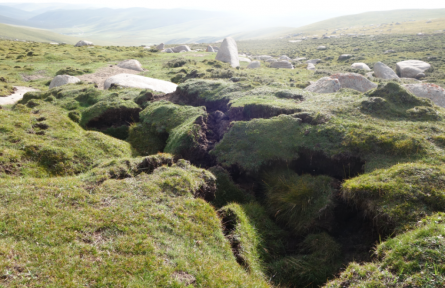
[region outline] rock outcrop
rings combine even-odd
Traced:
[[[374,83],[370,81],[365,77],[362,75],[355,73],[340,73],[329,76],[332,77],[330,78],[336,79],[339,81],[342,88],[348,88],[363,92],[369,91],[369,90],[377,88],[377,84]]]
[[[274,68],[292,69],[294,69],[293,65],[288,61],[284,60],[279,60],[281,61],[278,61],[271,63],[271,67]]]
[[[109,78],[105,81],[104,88],[109,89],[112,85],[130,88],[134,88],[149,89],[160,92],[166,93],[170,93],[176,90],[177,85],[171,82],[166,81],[137,75],[129,74],[119,74]]]
[[[223,40],[223,41],[217,54],[215,59],[223,62],[228,63],[233,67],[235,67],[239,66],[238,52],[237,45],[235,41],[232,37],[228,37]]]
[[[68,84],[76,83],[82,81],[78,78],[73,76],[67,75],[59,75],[55,77],[54,77],[51,82],[49,87],[50,89],[56,87]]]
[[[341,89],[341,87],[340,83],[338,79],[334,79],[330,77],[323,77],[314,83],[305,88],[305,90],[312,92],[319,93],[333,93]]]
[[[376,62],[374,65],[374,76],[378,78],[385,79],[399,79],[399,78],[395,72],[389,67],[383,63],[381,62]]]
[[[182,45],[172,48],[172,50],[174,53],[178,53],[182,51],[187,52],[191,51],[190,47],[186,45]]]
[[[137,71],[143,71],[142,65],[141,64],[138,60],[130,59],[129,60],[125,60],[118,63],[117,66],[121,68],[129,69]]]
[[[417,60],[405,60],[407,61],[402,61],[397,63],[396,66],[396,71],[399,76],[403,78],[420,78],[425,76],[424,72],[428,71],[431,67],[431,65],[423,61]]]

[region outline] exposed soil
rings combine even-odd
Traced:
[[[104,113],[97,117],[89,121],[85,126],[89,128],[94,128],[100,130],[104,130],[111,127],[115,127],[128,126],[132,123],[139,122],[139,112],[143,109],[137,108],[123,108],[119,109],[112,109],[108,110]]]
[[[16,91],[12,94],[8,96],[4,97],[0,97],[0,105],[8,105],[17,103],[17,102],[23,98],[23,96],[26,92],[37,91],[39,90],[30,87],[16,86],[14,86],[15,90]]]
[[[116,75],[125,73],[126,74],[137,74],[141,72],[137,71],[118,67],[115,65],[109,65],[109,66],[98,69],[97,72],[90,74],[86,74],[78,76],[75,77],[77,77],[81,80],[89,83],[93,83],[96,84],[97,88],[101,90],[104,90],[104,84],[106,80],[108,78]]]

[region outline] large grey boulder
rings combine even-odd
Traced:
[[[49,87],[50,89],[56,87],[57,87],[68,84],[76,83],[82,81],[78,78],[73,76],[67,75],[59,75],[52,79],[52,80]]]
[[[242,62],[246,62],[250,63],[251,61],[251,60],[245,57],[238,57],[239,61]]]
[[[376,88],[377,86],[378,85],[370,81],[365,77],[362,75],[355,73],[339,73],[330,76],[331,78],[336,79],[339,81],[342,88],[348,88],[356,90],[361,92],[365,92]]]
[[[399,79],[399,78],[395,72],[389,67],[383,63],[381,62],[376,62],[374,65],[374,76],[378,78],[385,79]]]
[[[93,46],[94,44],[92,42],[84,40],[81,40],[75,44],[75,47],[89,46]]]
[[[128,59],[130,60],[125,60],[118,63],[117,66],[121,68],[129,69],[137,71],[143,71],[143,69],[141,64],[138,60],[132,59]]]
[[[343,61],[348,59],[352,57],[352,55],[350,54],[343,54],[339,56],[338,59],[339,61]]]
[[[161,51],[165,49],[165,45],[166,44],[162,43],[157,46],[156,47],[157,50]]]
[[[174,51],[170,48],[166,48],[168,49],[163,50],[163,52],[168,53],[174,53]]]
[[[261,63],[258,61],[253,61],[245,68],[252,69],[259,68],[261,67]]]
[[[418,97],[427,98],[431,100],[437,105],[443,107],[445,107],[445,89],[437,85],[429,83],[420,83],[418,84],[407,84],[403,85],[404,87]]]
[[[315,65],[319,63],[320,61],[321,63],[321,59],[309,59],[311,60],[307,60],[306,63],[309,64],[310,64],[310,63]]]
[[[215,51],[212,46],[208,45],[207,49],[206,47],[206,52],[215,52]]]
[[[223,40],[223,41],[217,54],[215,59],[224,62],[228,63],[233,67],[235,67],[239,66],[238,52],[237,45],[235,41],[232,37],[228,37]]]
[[[417,60],[405,60],[407,61],[402,61],[397,63],[396,66],[396,71],[399,76],[405,78],[417,78],[424,77],[424,72],[428,71],[431,67],[431,65],[423,61]],[[418,74],[423,74],[421,75]]]
[[[119,74],[106,79],[104,86],[105,89],[109,89],[112,84],[123,87],[130,88],[150,89],[156,91],[166,93],[170,93],[176,90],[177,85],[171,82],[166,81],[137,75],[129,74]]]
[[[339,80],[328,77],[323,77],[314,83],[305,88],[305,90],[312,92],[321,93],[333,93],[341,89],[341,86]]]
[[[351,68],[362,70],[370,71],[371,70],[367,64],[363,63],[353,63],[351,66]]]
[[[185,45],[181,45],[173,48],[172,47],[172,51],[175,53],[178,53],[182,51],[188,52],[192,50],[188,47],[190,46]]]
[[[271,67],[274,68],[279,68],[290,69],[294,69],[293,65],[288,61],[286,60],[281,60],[279,61],[278,61],[271,63]]]
[[[314,64],[310,63],[307,65],[307,70],[314,71],[316,70],[316,68]]]

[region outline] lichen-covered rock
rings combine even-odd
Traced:
[[[130,60],[125,60],[118,63],[117,65],[118,67],[132,70],[139,71],[143,71],[143,69],[141,64],[138,60],[132,59],[128,59]]]
[[[170,93],[176,90],[177,85],[171,82],[166,81],[137,75],[129,74],[119,74],[109,78],[105,81],[104,88],[109,89],[112,84],[123,87],[133,88],[152,89],[150,90],[166,93]]]
[[[259,68],[261,67],[261,63],[258,61],[253,61],[245,68],[252,69]]]
[[[369,71],[371,70],[367,64],[363,63],[353,63],[351,66],[351,68],[363,70]]]
[[[182,45],[172,48],[172,50],[174,53],[178,53],[182,51],[188,52],[191,51],[190,47],[187,45]]]
[[[365,77],[362,75],[354,73],[338,73],[340,74],[336,74],[329,76],[332,78],[337,79],[340,83],[342,88],[348,88],[356,90],[361,92],[365,92],[376,88],[377,86],[378,85],[370,81]]]
[[[333,93],[341,89],[341,86],[339,80],[328,77],[324,77],[309,86],[304,89],[311,92],[322,93]]]
[[[423,76],[418,74],[422,74],[427,71],[431,68],[431,65],[423,61],[417,60],[405,60],[407,61],[402,61],[397,63],[396,66],[396,71],[399,76],[405,78],[418,78]]]
[[[437,105],[443,107],[445,107],[445,89],[437,85],[429,83],[421,83],[417,84],[409,84],[403,85],[403,86],[416,96],[424,98],[427,98],[431,100]]]
[[[376,62],[374,65],[374,76],[378,78],[385,79],[399,79],[399,78],[395,72],[389,67],[383,63],[381,62]]]
[[[89,46],[93,46],[94,44],[92,42],[83,40],[81,40],[75,44],[75,47]]]
[[[52,88],[68,84],[76,83],[82,81],[78,78],[73,76],[67,75],[59,75],[55,77],[54,77],[50,84],[49,88],[51,89]]]
[[[280,61],[273,62],[271,65],[272,68],[279,68],[290,69],[294,69],[293,65],[288,61],[284,60],[280,60]]]
[[[239,66],[238,50],[237,45],[235,41],[232,37],[227,37],[223,41],[217,54],[215,59],[223,62],[228,63],[233,67],[235,67]]]

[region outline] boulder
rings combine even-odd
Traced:
[[[396,66],[396,71],[399,76],[405,78],[417,78],[421,76],[423,76],[418,74],[422,74],[427,71],[431,68],[431,65],[425,62],[418,60],[405,60],[407,61],[402,61],[397,63]]]
[[[420,83],[418,84],[407,84],[403,85],[405,88],[418,97],[427,98],[431,100],[437,105],[443,107],[445,107],[445,89],[437,85],[429,83]]]
[[[250,59],[243,57],[238,57],[239,61],[242,62],[246,62],[250,63],[252,61]]]
[[[215,52],[215,51],[212,46],[208,45],[206,49],[206,52]]]
[[[245,68],[251,69],[260,68],[261,66],[260,62],[258,61],[253,61]]]
[[[93,46],[94,44],[92,42],[83,40],[81,40],[75,44],[75,47],[89,46]]]
[[[105,89],[109,89],[112,84],[118,86],[130,88],[151,89],[151,90],[166,93],[170,93],[176,90],[177,85],[171,82],[166,81],[137,75],[129,74],[119,74],[106,79],[104,86]]]
[[[50,84],[49,88],[51,89],[52,88],[68,84],[80,82],[81,80],[78,78],[73,76],[67,75],[59,75],[55,77],[54,77]]]
[[[232,37],[228,37],[223,40],[223,41],[217,54],[215,59],[224,62],[228,63],[233,67],[235,67],[239,66],[238,52],[237,45],[235,41]]]
[[[312,60],[307,60],[306,63],[309,64],[310,64],[310,63],[315,65],[319,63],[320,61],[321,63],[321,59],[310,59]]]
[[[363,70],[369,71],[371,70],[367,64],[363,63],[353,63],[351,66],[351,68]]]
[[[157,46],[156,47],[157,50],[161,51],[165,49],[165,45],[166,44],[162,43]]]
[[[280,60],[284,60],[291,61],[292,59],[286,55],[283,55],[279,57]]]
[[[384,54],[395,53],[396,51],[391,49],[389,50],[384,51]]]
[[[307,70],[314,71],[316,70],[316,68],[314,64],[310,63],[309,63],[307,67]]]
[[[308,59],[304,57],[298,57],[293,60],[298,61],[302,61]]]
[[[189,52],[187,51],[191,51],[192,50],[188,47],[190,46],[185,45],[182,45],[172,48],[172,50],[174,53],[178,53],[182,51]]]
[[[336,79],[339,81],[342,88],[348,88],[356,90],[361,92],[365,92],[376,88],[377,86],[378,85],[370,81],[365,77],[362,75],[355,73],[339,73],[330,76],[331,78]]]
[[[350,54],[343,54],[339,56],[338,59],[339,61],[343,61],[348,59],[352,57],[352,55]]]
[[[118,63],[117,66],[121,68],[129,69],[137,71],[143,71],[143,69],[141,63],[137,60],[131,59],[129,60],[125,60]]]
[[[166,48],[168,49],[163,50],[163,52],[168,53],[174,53],[174,51],[170,48]]]
[[[319,46],[318,45],[317,50],[325,50],[328,48],[325,46]]]
[[[279,68],[290,69],[294,69],[293,65],[288,61],[286,60],[281,60],[279,61],[278,61],[271,63],[271,67],[274,68]]]
[[[312,92],[321,93],[333,93],[341,89],[341,86],[339,80],[328,77],[323,77],[314,83],[305,88],[305,90]]]
[[[374,76],[378,78],[385,79],[399,79],[399,78],[395,72],[389,67],[383,63],[382,62],[378,62],[374,64]]]
[[[214,46],[212,46],[212,47],[214,51],[214,52],[218,52],[219,50],[219,48]]]

